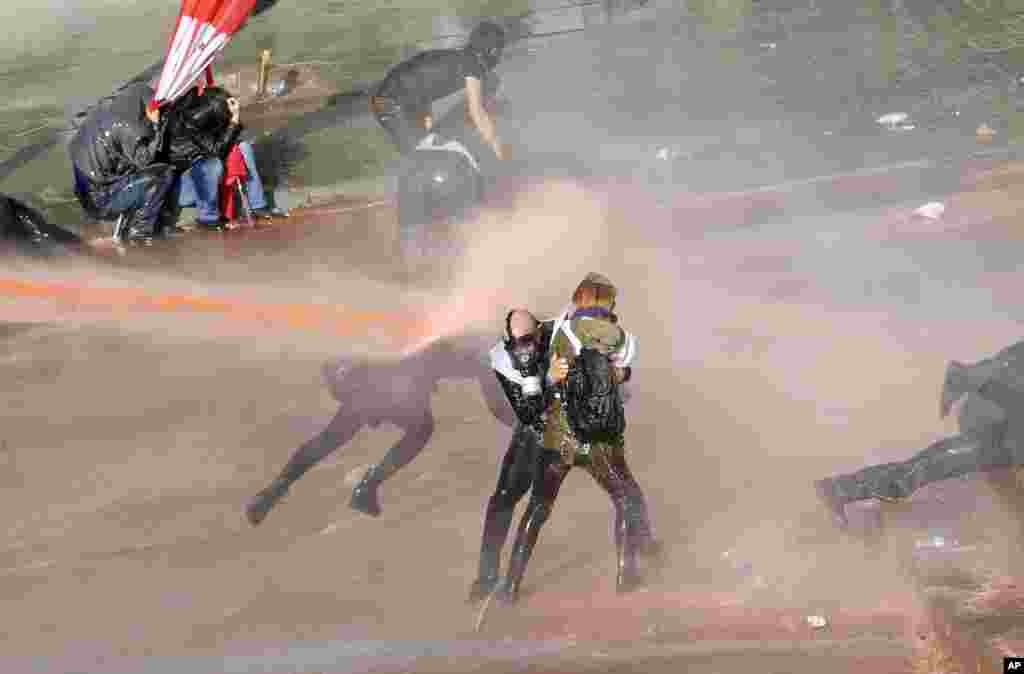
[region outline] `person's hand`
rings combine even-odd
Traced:
[[[228,109],[231,114],[231,123],[237,125],[240,120],[240,104],[237,98],[232,97],[227,100]]]
[[[500,141],[496,140],[495,141],[492,146],[492,147],[498,160],[505,160],[505,155],[504,148]]]
[[[148,120],[155,125],[159,123],[160,115],[160,108],[155,108],[151,109],[147,107],[145,114]]]
[[[564,381],[567,376],[569,367],[567,359],[557,357],[555,353],[551,353],[550,363],[548,371],[548,377],[552,383],[556,384]]]

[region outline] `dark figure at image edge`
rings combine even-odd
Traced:
[[[977,472],[985,472],[987,479],[1002,499],[1010,503],[1019,518],[1024,518],[1020,490],[1011,471],[1005,470],[1024,466],[1024,340],[1002,350],[994,356],[970,365],[952,361],[946,371],[940,405],[940,416],[947,416],[956,402],[966,396],[959,413],[960,433],[935,442],[906,461],[869,466],[857,472],[826,478],[814,483],[818,497],[828,510],[837,526],[845,529],[849,524],[845,510],[846,504],[869,499],[892,500],[906,499],[925,485]],[[1021,528],[1024,535],[1024,519],[1020,519]]]
[[[339,358],[324,364],[322,379],[339,405],[338,411],[323,431],[296,450],[276,479],[253,499],[247,507],[247,516],[253,525],[259,524],[279,500],[285,496],[291,485],[316,464],[350,441],[365,426],[376,428],[387,421],[403,430],[403,435],[378,464],[369,468],[353,492],[350,507],[373,517],[381,514],[378,491],[381,484],[413,460],[427,445],[434,431],[431,396],[442,378],[473,379],[479,383],[488,409],[500,421],[513,429],[518,423],[515,415],[504,400],[499,386],[485,360],[490,343],[479,338],[469,337],[443,340],[409,357],[393,362],[373,362]]]
[[[17,247],[23,247],[27,252],[48,254],[54,251],[56,246],[69,244],[77,247],[82,243],[81,239],[73,233],[48,222],[40,212],[17,199],[0,193],[0,242],[11,242]]]
[[[598,274],[589,274],[574,293],[572,305],[556,319],[550,344],[549,369],[546,380],[552,391],[546,402],[543,444],[529,504],[521,520],[510,557],[508,574],[497,590],[497,598],[502,604],[516,602],[526,568],[542,527],[550,515],[560,487],[572,466],[584,467],[609,496],[614,508],[614,537],[617,555],[616,589],[620,592],[628,592],[640,586],[643,581],[637,557],[643,555],[656,565],[663,562],[663,546],[652,537],[646,500],[626,461],[623,424],[616,433],[584,442],[577,437],[576,424],[567,418],[567,393],[574,390],[573,382],[582,376],[580,354],[593,350],[606,359],[604,371],[610,380],[606,384],[619,421],[624,421],[619,387],[630,378],[632,362],[635,356],[635,338],[618,326],[614,311],[617,290],[607,278]],[[571,340],[578,340],[583,351],[578,350]]]

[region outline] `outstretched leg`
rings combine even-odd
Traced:
[[[1009,465],[1013,462],[1012,452],[1003,443],[1005,424],[998,424],[987,428],[942,439],[934,443],[905,462],[869,466],[855,473],[842,475],[818,481],[816,487],[819,497],[829,509],[837,525],[844,528],[849,524],[845,514],[845,504],[876,498],[884,500],[905,499],[925,485],[979,471]]]
[[[560,487],[571,467],[564,464],[559,452],[542,448],[538,461],[536,474],[530,501],[520,523],[509,562],[509,572],[498,593],[498,599],[504,603],[511,603],[517,600],[520,586],[528,563],[542,527],[550,515]]]
[[[516,505],[532,485],[540,448],[538,433],[530,427],[517,424],[508,449],[504,457],[496,488],[487,505],[481,546],[478,577],[471,587],[469,600],[474,601],[484,598],[493,591],[497,584],[502,549],[508,534]]]
[[[265,489],[260,492],[247,507],[247,517],[253,526],[260,524],[272,508],[287,492],[291,484],[297,480],[317,463],[351,440],[364,424],[363,420],[343,406],[324,430],[298,448],[291,457],[277,478]]]
[[[351,509],[376,517],[381,514],[378,491],[380,485],[413,460],[427,445],[434,431],[434,419],[428,409],[422,416],[410,421],[402,421],[400,425],[405,432],[403,436],[386,454],[380,463],[369,468],[360,482],[353,491],[350,503]]]

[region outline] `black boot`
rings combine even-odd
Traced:
[[[266,488],[260,492],[249,504],[246,509],[246,515],[248,519],[253,526],[259,525],[265,518],[269,512],[276,504],[280,500],[287,494],[289,487],[289,483],[282,478],[277,478]]]
[[[472,583],[467,602],[474,603],[481,601],[493,593],[499,587],[499,578],[495,574],[494,576],[480,577]]]
[[[484,530],[482,538],[478,578],[472,585],[469,594],[469,601],[473,602],[481,600],[490,594],[497,588],[499,579],[498,574],[502,549],[509,530],[515,509],[501,508],[495,502],[493,497],[489,503],[485,517]]]
[[[509,561],[509,569],[508,574],[497,590],[495,598],[502,604],[511,604],[518,601],[520,586],[541,529],[550,513],[550,506],[531,502],[520,525]]]
[[[382,512],[379,500],[378,489],[381,483],[379,466],[369,468],[359,484],[354,488],[350,502],[350,508],[374,517],[379,517]]]
[[[845,511],[845,501],[836,490],[833,478],[826,478],[815,482],[815,491],[820,502],[826,507],[830,514],[835,525],[842,529],[846,529],[849,524]]]

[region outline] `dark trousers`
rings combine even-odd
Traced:
[[[373,421],[358,413],[353,413],[343,405],[329,424],[321,433],[306,442],[295,451],[280,474],[280,478],[290,485],[315,465],[346,444],[366,425]],[[389,449],[382,461],[371,469],[372,477],[376,482],[383,482],[409,463],[426,447],[434,431],[434,418],[427,407],[416,414],[395,415],[390,420],[402,429],[403,435],[396,444]]]
[[[502,462],[496,487],[487,504],[481,546],[478,580],[483,584],[492,585],[498,580],[501,552],[509,532],[516,505],[529,490],[533,483],[538,460],[542,451],[540,433],[518,422]]]
[[[142,171],[124,177],[109,185],[97,186],[89,183],[75,167],[75,191],[80,204],[89,215],[98,219],[112,219],[126,213],[131,215],[126,234],[127,238],[153,236],[158,228],[162,211],[175,178],[174,168],[165,164],[153,164]]]
[[[401,154],[406,155],[413,151],[417,144],[430,132],[424,127],[423,118],[431,111],[417,110],[402,104],[394,98],[377,96],[370,96],[370,107],[377,121],[386,132]]]
[[[998,376],[992,376],[972,394],[998,406],[1004,413],[1003,418],[980,419],[968,425],[961,416],[962,433],[936,442],[903,462],[890,463],[866,467],[859,471],[834,478],[835,489],[842,501],[849,502],[874,498],[891,499],[907,498],[924,485],[972,473],[1024,465],[1024,436],[1019,416],[1011,413],[1015,410],[1024,410],[1024,396],[1017,388]],[[970,406],[976,403],[969,398],[964,405]]]
[[[925,485],[977,472],[1011,466],[1015,461],[1014,453],[1002,442],[1005,423],[990,428],[953,436],[937,441],[905,461],[869,466],[859,471],[834,478],[834,485],[836,492],[844,503],[875,498],[884,499],[906,499]]]
[[[614,536],[618,555],[619,575],[635,575],[637,570],[637,551],[653,542],[647,506],[642,490],[629,469],[622,446],[597,445],[591,448],[591,461],[584,467],[610,497],[615,511]],[[530,500],[519,526],[509,564],[508,587],[513,594],[517,593],[541,529],[550,515],[562,483],[572,467],[564,463],[560,452],[543,448],[538,461],[533,490]]]

